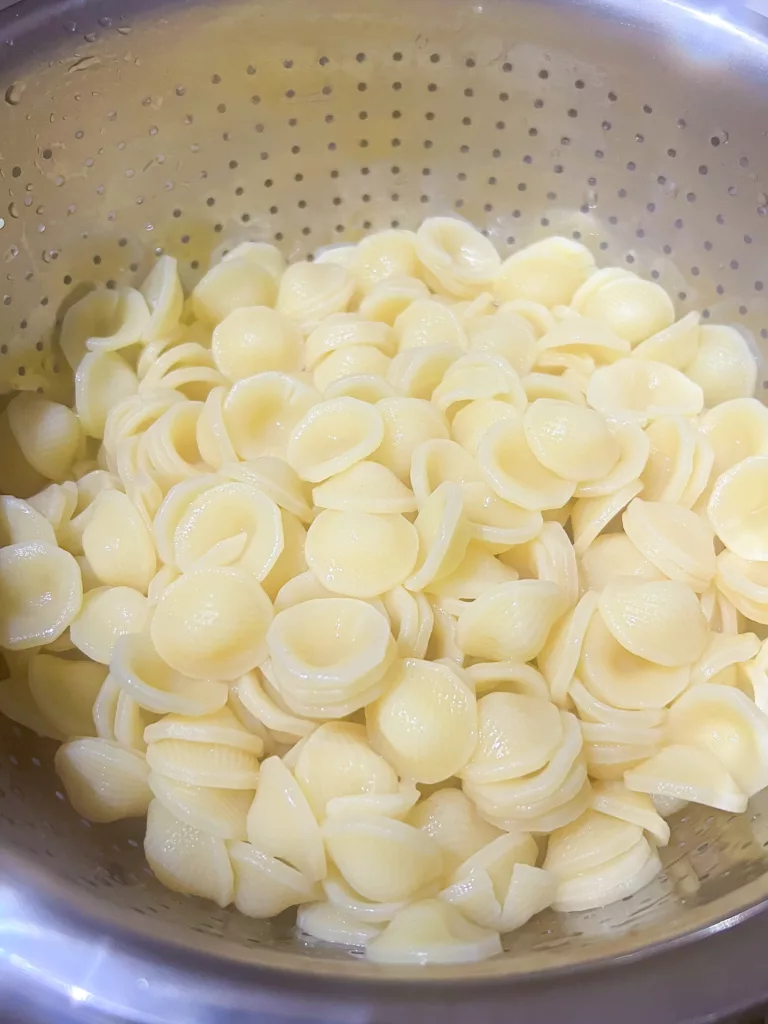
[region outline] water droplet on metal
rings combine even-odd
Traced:
[[[585,202],[589,209],[595,209],[598,204],[598,193],[596,189],[589,189],[587,192]]]
[[[0,230],[4,228],[5,226],[5,219],[0,217]]]
[[[5,102],[12,106],[18,105],[21,101],[26,88],[26,83],[19,81],[15,81],[5,90]]]
[[[98,19],[98,24],[103,27],[108,28],[112,26],[112,19],[107,16],[103,16]]]
[[[79,59],[69,66],[68,71],[73,72],[82,71],[101,63],[101,58],[93,54],[92,56],[84,57]]]
[[[724,130],[721,130],[714,133],[711,140],[713,145],[718,145],[725,144],[729,141],[729,136],[728,132]]]
[[[44,207],[43,205],[39,205],[35,210],[36,214],[40,215],[44,213]]]
[[[84,35],[84,40],[87,42],[93,42],[96,40],[97,36],[95,32],[89,32]]]
[[[65,22],[63,26],[64,30],[68,32],[73,33],[77,31],[77,23],[74,21],[68,21],[70,22]]]
[[[122,35],[126,35],[130,34],[132,30],[130,26],[125,25],[123,26],[118,26],[117,32]]]
[[[757,195],[757,201],[759,205],[764,206],[768,205],[768,195],[764,192],[760,191]]]
[[[663,186],[663,190],[666,194],[672,198],[676,198],[679,193],[679,188],[678,184],[671,180],[667,180]]]
[[[10,216],[15,219],[18,219],[20,215],[18,207],[14,201],[9,204],[8,211]]]

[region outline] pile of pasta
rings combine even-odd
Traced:
[[[375,962],[418,963],[472,961],[501,952],[501,937],[543,910],[580,911],[629,897],[656,877],[670,832],[666,818],[689,801],[741,813],[768,778],[768,410],[754,398],[757,362],[739,330],[677,315],[664,289],[622,268],[599,269],[583,245],[553,236],[502,259],[485,235],[457,218],[430,218],[415,231],[388,230],[288,266],[274,246],[250,241],[223,255],[185,298],[174,259],[163,255],[140,288],[94,289],[66,312],[59,344],[75,377],[72,408],[37,393],[17,393],[1,414],[0,639],[8,672],[0,687],[0,709],[17,722],[59,742],[55,766],[75,811],[95,823],[146,815],[145,857],[168,888],[266,919],[294,907],[301,937],[363,948]]]

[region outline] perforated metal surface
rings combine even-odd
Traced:
[[[113,2],[62,4],[52,15],[26,1],[7,13],[1,28],[0,205],[0,384],[5,390],[42,388],[66,396],[70,385],[55,349],[56,322],[83,282],[137,282],[163,251],[179,257],[186,285],[204,271],[212,252],[246,238],[275,241],[291,259],[390,225],[415,226],[423,216],[454,211],[482,227],[503,252],[544,234],[567,233],[593,247],[602,263],[619,263],[657,279],[675,297],[679,314],[696,307],[714,322],[743,322],[761,339],[768,339],[768,142],[764,134],[768,60],[758,21],[739,30],[678,5],[655,0],[634,13],[620,4],[437,0],[339,0],[154,4]],[[2,842],[74,889],[95,893],[129,928],[168,927],[175,942],[204,940],[207,949],[297,969],[309,962],[360,975],[373,969],[328,946],[296,944],[287,922],[273,927],[169,893],[155,882],[143,864],[140,823],[105,828],[77,820],[56,786],[50,745],[3,721],[0,727],[0,828]],[[537,970],[634,950],[727,920],[768,895],[768,802],[757,801],[751,818],[693,810],[678,819],[664,877],[629,901],[603,911],[567,916],[545,915],[507,941],[513,957],[461,970],[476,977]]]

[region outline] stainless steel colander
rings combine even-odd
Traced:
[[[670,0],[268,0],[60,0],[54,3],[21,0],[0,14],[0,391],[39,388],[63,396],[71,386],[56,350],[57,322],[83,282],[138,281],[164,251],[178,257],[187,286],[205,270],[212,252],[247,238],[275,241],[291,259],[387,226],[415,226],[423,216],[454,211],[483,228],[503,253],[544,234],[567,234],[593,247],[601,263],[625,265],[658,281],[674,296],[680,314],[693,307],[715,322],[743,322],[759,342],[768,338],[768,24],[755,12]],[[735,817],[693,806],[677,817],[662,877],[631,899],[601,911],[559,916],[546,913],[509,939],[506,957],[451,969],[383,970],[329,946],[297,942],[289,920],[268,925],[171,893],[156,882],[143,863],[141,822],[93,827],[69,809],[52,770],[52,746],[3,719],[0,731],[0,991],[19,1008],[45,1007],[53,1019],[170,1021],[249,1020],[466,1020],[473,1012],[490,1021],[687,1020],[736,1009],[768,996],[764,951],[768,921],[758,912],[768,897],[768,799],[756,799],[749,815]]]

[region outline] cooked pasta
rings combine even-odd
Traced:
[[[54,764],[75,812],[96,823],[146,816],[145,854],[161,883],[258,919],[293,909],[302,941],[357,947],[376,963],[459,963],[499,954],[501,939],[542,911],[578,912],[630,897],[657,876],[673,812],[689,800],[737,814],[768,782],[768,411],[753,395],[758,371],[750,340],[737,327],[705,324],[695,310],[680,317],[662,286],[621,268],[597,269],[588,247],[564,237],[545,238],[502,259],[489,238],[461,219],[433,216],[415,231],[391,228],[289,265],[274,245],[245,241],[212,263],[186,298],[175,258],[161,255],[140,287],[93,288],[64,314],[59,342],[74,377],[71,406],[33,389],[11,397],[0,415],[0,645],[7,676],[0,685],[0,712],[59,744]]]

